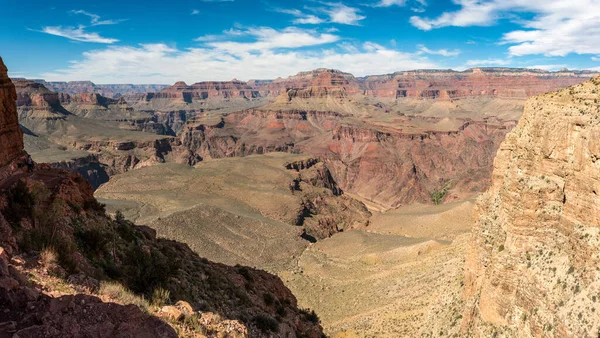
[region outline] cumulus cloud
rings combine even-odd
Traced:
[[[452,0],[462,8],[456,11],[446,12],[435,18],[429,18],[418,16],[411,17],[410,22],[416,27],[422,30],[429,30],[449,26],[465,27],[470,26],[489,26],[504,18],[510,18],[516,23],[522,25],[523,29],[511,31],[503,35],[501,43],[513,45],[508,48],[510,56],[520,56],[538,54],[549,56],[564,56],[570,53],[587,54],[596,54],[600,53],[600,24],[600,0],[555,0],[541,1],[519,0]],[[523,14],[530,19],[523,19],[518,16]]]
[[[450,57],[457,56],[461,53],[460,50],[456,49],[452,50],[442,49],[436,50],[432,50],[428,48],[424,45],[418,45],[419,51],[419,52],[423,54],[438,55],[446,57]]]
[[[341,3],[322,3],[328,7],[325,7],[318,9],[329,16],[329,21],[333,23],[343,24],[350,25],[360,25],[360,21],[367,17],[358,13],[361,11],[357,8],[347,6]]]
[[[191,15],[197,15],[201,12],[199,10],[195,9],[193,9],[190,14]]]
[[[48,80],[68,80],[89,79],[97,83],[170,83],[180,80],[191,82],[206,80],[229,80],[234,77],[246,80],[272,78],[291,75],[298,72],[322,67],[341,69],[359,76],[373,74],[389,73],[400,70],[424,68],[435,68],[437,65],[418,53],[407,53],[368,42],[361,45],[338,44],[332,43],[326,48],[302,48],[308,46],[317,46],[340,40],[337,36],[293,28],[278,31],[270,28],[263,27],[245,30],[246,37],[250,37],[254,41],[246,42],[222,41],[205,43],[199,48],[179,49],[162,44],[145,44],[137,46],[113,46],[83,53],[81,60],[71,62],[69,67],[40,75]]]
[[[210,41],[215,38],[211,35],[197,38],[196,41],[208,41],[206,45],[215,49],[223,50],[232,53],[242,53],[256,51],[278,49],[286,49],[321,45],[331,43],[338,41],[340,37],[336,35],[325,33],[318,33],[318,31],[301,29],[294,27],[289,27],[282,30],[278,30],[268,27],[261,27],[257,28],[250,28],[241,32],[241,35],[253,37],[254,41],[248,42],[226,41]]]

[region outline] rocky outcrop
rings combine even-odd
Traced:
[[[23,150],[23,134],[18,123],[18,117],[14,103],[17,99],[17,95],[14,86],[8,77],[7,73],[7,69],[0,57],[0,144],[2,145],[0,151],[0,165],[3,165],[20,155]]]
[[[600,183],[598,136],[600,132],[599,111],[600,78],[595,78],[581,84],[533,98],[528,101],[522,118],[500,147],[495,161],[491,189],[478,200],[477,221],[472,233],[472,244],[467,256],[466,275],[466,309],[464,313],[463,332],[466,336],[485,337],[497,335],[507,337],[596,337],[600,327],[600,320],[597,312],[600,254],[598,249],[600,217],[599,199]]]
[[[335,181],[326,165],[317,159],[311,158],[286,164],[287,169],[294,170],[298,173],[295,179],[290,184],[290,189],[294,195],[300,195],[302,200],[302,207],[299,212],[296,221],[296,225],[303,226],[304,230],[302,237],[310,241],[314,241],[329,237],[336,233],[358,228],[366,228],[369,224],[370,213],[364,204],[346,196]]]
[[[16,101],[20,118],[25,118],[33,120],[43,121],[64,120],[69,113],[61,104],[61,99],[65,96],[49,90],[41,84],[30,80],[18,80],[14,82],[17,94]]]

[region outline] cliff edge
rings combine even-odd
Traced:
[[[584,83],[532,98],[526,102],[524,115],[502,144],[495,159],[492,186],[478,201],[471,245],[466,262],[466,297],[467,307],[463,315],[463,335],[478,337],[597,337],[599,332],[600,262],[600,144],[598,140],[600,133],[600,78],[596,77]]]

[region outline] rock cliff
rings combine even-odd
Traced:
[[[491,189],[480,198],[477,209],[477,221],[472,233],[471,247],[467,255],[466,272],[466,309],[464,313],[463,334],[476,337],[597,337],[600,326],[599,305],[600,265],[600,207],[598,194],[600,190],[600,147],[597,141],[600,134],[600,78],[595,78],[586,82],[527,100],[523,117],[501,145],[495,160]]]
[[[15,106],[13,102],[17,99],[16,89],[8,77],[6,67],[0,57],[0,144],[2,145],[0,149],[0,165],[3,165],[20,155],[23,150],[23,134],[18,123],[18,117]]]

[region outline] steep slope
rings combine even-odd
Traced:
[[[509,337],[545,336],[564,337],[597,337],[600,326],[600,318],[597,313],[600,256],[598,248],[600,241],[600,211],[598,194],[600,190],[599,147],[597,140],[600,133],[599,79],[595,78],[587,82],[530,99],[527,103],[523,117],[501,146],[495,161],[492,188],[482,196],[478,203],[477,219],[466,264],[466,285],[467,307],[464,313],[463,333],[469,336],[486,337],[497,335]]]
[[[12,160],[22,152],[23,148],[23,134],[18,124],[18,117],[14,106],[14,102],[17,98],[16,89],[8,77],[6,66],[2,63],[0,58],[0,143],[2,146],[0,149],[0,165],[3,165]]]
[[[213,263],[200,257],[184,244],[156,237],[156,233],[147,227],[137,226],[118,215],[114,220],[106,216],[103,205],[93,198],[93,188],[79,175],[41,164],[28,171],[23,164],[26,157],[21,140],[14,138],[15,144],[4,144],[0,151],[0,157],[10,162],[0,168],[0,337],[98,337],[108,335],[118,337],[176,337],[176,332],[183,336],[280,337],[322,337],[322,330],[315,314],[298,308],[296,299],[277,277],[262,271],[240,266],[234,267]],[[13,87],[9,79],[2,82],[0,121],[16,121],[17,111]],[[6,135],[18,134],[16,123],[7,123]],[[6,79],[6,69],[0,58],[0,79]],[[153,301],[152,305],[143,300],[141,295]],[[105,303],[103,299],[124,304]],[[164,321],[150,315],[164,317]]]

